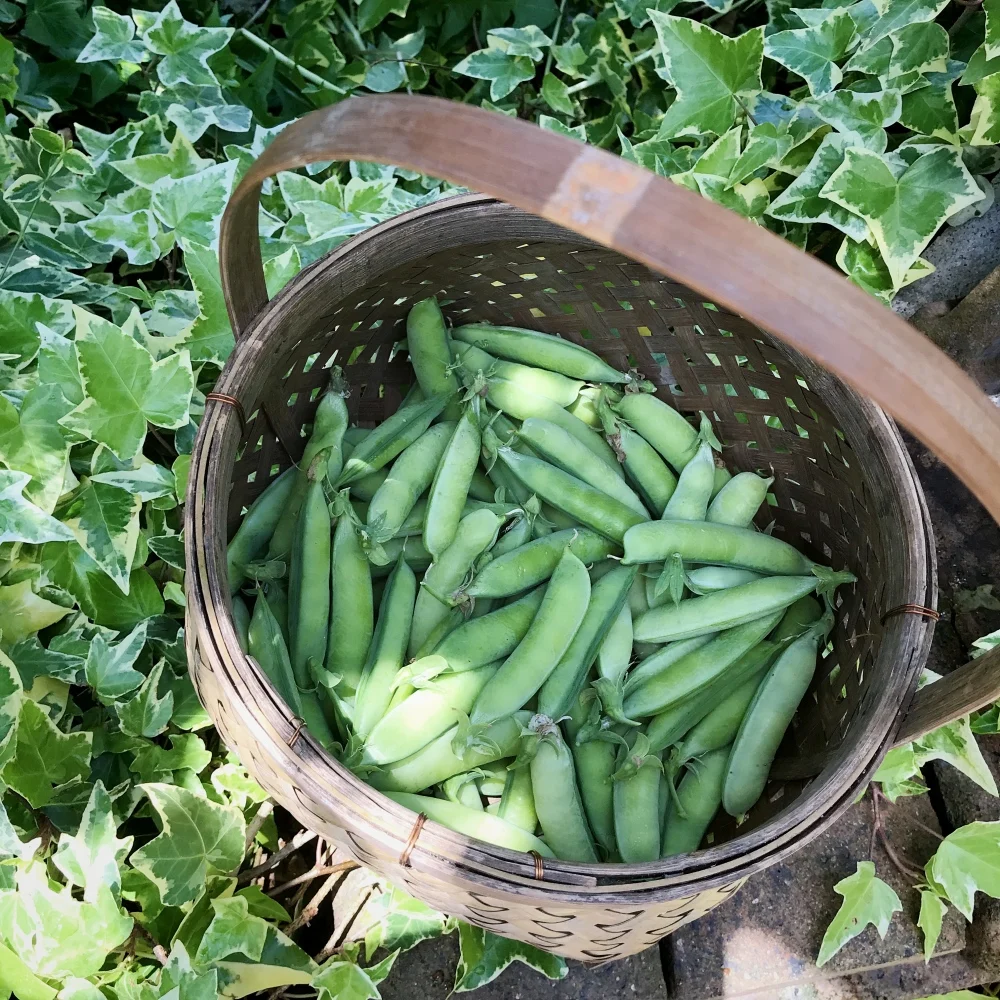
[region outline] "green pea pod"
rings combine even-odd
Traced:
[[[326,749],[330,750],[334,747],[336,740],[327,720],[328,702],[324,688],[320,685],[316,685],[308,689],[300,689],[299,694],[301,706],[301,716],[309,733]]]
[[[516,754],[521,741],[522,730],[530,721],[530,713],[521,712],[493,724],[477,739],[456,753],[455,745],[460,726],[456,726],[434,739],[419,751],[372,774],[368,780],[373,787],[385,791],[419,792],[442,782],[451,776]]]
[[[714,750],[729,746],[734,740],[762,679],[760,674],[756,674],[715,705],[709,713],[688,732],[676,747],[675,754],[678,763],[685,763]]]
[[[562,407],[568,406],[576,400],[583,383],[556,372],[498,359],[479,348],[466,343],[456,343],[453,348],[466,369],[473,372],[481,371],[491,378],[500,378],[528,392],[547,397]]]
[[[534,494],[593,530],[612,540],[620,543],[628,529],[643,522],[645,518],[619,501],[547,462],[517,453],[512,448],[504,447],[498,450],[498,457]]]
[[[710,445],[706,441],[699,446],[695,455],[685,466],[681,472],[675,489],[662,514],[663,519],[676,519],[698,521],[705,520],[714,484],[715,468],[713,453]]]
[[[698,449],[699,433],[678,411],[652,394],[644,393],[626,393],[613,409],[679,473],[695,455]]]
[[[458,398],[459,380],[457,375],[452,369],[452,354],[446,327],[440,307],[434,296],[416,302],[408,313],[406,324],[408,352],[419,387],[427,399],[444,393],[451,397],[445,412],[445,419],[456,420],[460,412]]]
[[[716,497],[726,485],[733,477],[727,468],[718,465],[716,468],[712,499]]]
[[[329,638],[325,653],[325,667],[328,672],[340,678],[338,685],[342,695],[348,696],[354,693],[360,680],[372,640],[374,625],[374,606],[371,567],[352,519],[347,512],[338,518],[334,533],[330,573],[332,596],[329,620]]]
[[[243,568],[245,564],[257,558],[265,552],[277,526],[285,516],[290,497],[295,490],[297,470],[290,467],[268,485],[250,507],[227,548],[227,570],[231,593],[237,593],[245,578]]]
[[[648,717],[662,712],[671,705],[695,695],[710,684],[763,640],[780,618],[780,613],[772,613],[724,631],[703,646],[689,653],[670,667],[637,687],[625,698],[623,707],[627,716],[634,718]]]
[[[294,714],[301,717],[302,705],[286,646],[278,624],[262,592],[258,592],[248,630],[248,650]]]
[[[636,574],[636,568],[616,566],[592,585],[589,603],[580,626],[566,651],[539,691],[538,712],[557,721],[571,711],[585,682],[587,674],[604,642],[623,609],[628,609],[628,595]]]
[[[669,643],[639,663],[629,674],[625,682],[624,691],[627,696],[648,680],[660,674],[683,657],[704,645],[714,638],[717,633],[708,633],[692,638]]]
[[[464,411],[437,465],[429,493],[423,533],[424,545],[437,559],[454,540],[468,496],[471,482],[479,460],[481,443],[478,409],[475,399]]]
[[[448,602],[469,573],[475,561],[496,539],[501,521],[492,511],[484,508],[473,512],[461,520],[454,540],[430,566],[424,576],[416,601],[408,652],[412,657],[420,649],[438,622],[447,616],[451,606]]]
[[[677,800],[669,805],[665,822],[661,856],[666,857],[696,851],[719,809],[722,800],[723,786],[730,749],[727,747],[708,753],[693,765],[680,783],[677,792]]]
[[[764,578],[727,590],[685,600],[676,605],[669,604],[650,609],[634,623],[634,635],[636,640],[663,642],[694,637],[709,632],[732,628],[775,612],[781,612],[799,598],[815,590],[818,580],[814,577],[778,576]]]
[[[619,768],[613,778],[613,800],[615,835],[619,855],[624,863],[641,863],[658,860],[660,852],[660,789],[662,765],[657,755],[645,752],[646,740],[642,732],[632,736],[630,747],[622,747],[618,760]]]
[[[822,617],[823,609],[819,602],[810,594],[795,602],[788,608],[771,637],[774,642],[782,642],[789,639],[796,638]]]
[[[633,626],[630,608],[624,602],[598,651],[597,663],[599,676],[618,684],[622,683],[630,663],[633,641]],[[621,567],[622,571],[628,567]]]
[[[706,517],[709,522],[729,524],[739,527],[749,527],[756,513],[765,500],[774,477],[765,479],[751,472],[741,472],[727,482],[711,501]]]
[[[377,493],[388,477],[389,471],[387,466],[360,478],[351,483],[349,488],[351,496],[362,502],[369,502],[373,500]]]
[[[553,853],[543,841],[515,825],[479,809],[470,809],[460,804],[443,799],[426,796],[391,791],[386,793],[395,801],[416,813],[422,813],[429,819],[463,835],[515,851],[536,852],[544,857],[554,857]]]
[[[752,571],[733,567],[713,566],[703,566],[688,571],[685,575],[685,585],[694,595],[702,596],[719,591],[726,590],[760,578],[760,575]]]
[[[537,692],[562,658],[581,623],[590,599],[590,580],[585,565],[568,550],[563,555],[548,585],[540,607],[525,636],[479,695],[470,714],[472,725],[489,724],[510,715],[523,707]]]
[[[529,765],[535,806],[544,839],[561,860],[580,862],[597,862],[597,855],[578,789],[573,757],[557,727],[553,725],[546,730]]]
[[[491,482],[485,472],[480,469],[476,469],[473,474],[469,489],[469,498],[482,502],[493,503],[495,496],[495,487]]]
[[[567,548],[586,564],[605,558],[616,550],[613,543],[595,532],[584,529],[564,529],[547,535],[495,558],[484,566],[464,591],[469,597],[506,597],[517,594],[546,581],[552,574]]]
[[[416,572],[423,571],[431,565],[432,559],[431,554],[425,549],[421,536],[399,537],[393,538],[382,544],[381,548],[385,562],[371,565],[371,572],[373,580],[387,577],[401,553],[410,567]]]
[[[500,818],[534,835],[538,823],[530,772],[529,768],[522,767],[506,771],[505,782],[496,814]]]
[[[245,654],[249,651],[248,642],[248,636],[250,620],[250,614],[241,596],[237,593],[231,596],[231,605],[234,625],[237,639],[241,649]]]
[[[677,478],[653,447],[633,429],[624,423],[618,423],[617,428],[607,438],[621,460],[627,477],[634,483],[654,516],[661,516],[677,485]]]
[[[661,751],[674,744],[688,733],[720,703],[743,685],[753,679],[759,681],[780,649],[777,643],[766,641],[758,645],[714,680],[695,694],[673,704],[650,720],[646,731],[653,751]]]
[[[266,589],[267,601],[278,624],[287,647],[289,641],[288,622],[288,595],[287,588],[279,581],[268,583]]]
[[[633,618],[633,620],[648,610],[649,606],[645,589],[645,577],[642,575],[637,575],[629,591],[629,605]]]
[[[587,382],[626,383],[629,377],[610,366],[597,355],[583,347],[556,336],[519,328],[476,323],[457,327],[453,332],[454,340],[475,345],[492,354],[525,364],[570,376]]]
[[[428,656],[454,631],[467,620],[467,616],[462,608],[454,607],[434,627],[420,648],[416,651],[414,663]]]
[[[371,498],[367,514],[367,534],[377,542],[383,542],[399,534],[422,494],[427,490],[434,478],[434,473],[457,426],[453,423],[443,422],[432,426],[403,451],[394,461],[388,474]],[[407,534],[420,533],[423,529],[422,518],[415,533],[408,530]],[[426,515],[426,503],[421,510]]]
[[[479,770],[453,776],[442,784],[441,789],[446,799],[470,809],[483,812],[483,804],[477,784]]]
[[[386,586],[379,611],[378,624],[358,683],[353,722],[355,732],[363,739],[367,737],[376,724],[385,714],[391,699],[393,682],[403,664],[412,620],[417,587],[415,575],[400,556]]]
[[[623,479],[620,470],[611,468],[577,439],[559,426],[548,421],[532,418],[524,421],[519,433],[522,440],[527,443],[538,456],[627,506],[643,518],[648,519],[649,515],[643,503]]]
[[[330,607],[331,541],[331,523],[322,483],[318,478],[310,482],[300,513],[291,558],[289,588],[289,626],[291,663],[299,688],[309,688],[315,683],[308,666],[309,659],[321,665],[326,654]]]
[[[446,660],[451,671],[458,672],[474,669],[497,660],[505,659],[524,638],[544,598],[545,587],[537,587],[519,599],[486,615],[461,623],[431,651]]]
[[[343,471],[335,484],[337,488],[354,483],[358,480],[380,470],[422,435],[453,398],[447,393],[443,393],[411,406],[399,409],[384,421],[357,445],[345,463]]]
[[[516,519],[506,531],[499,537],[497,542],[491,550],[491,554],[494,559],[527,544],[532,538],[532,519],[523,514]]]
[[[725,811],[736,818],[746,814],[763,793],[770,768],[779,745],[814,675],[819,647],[829,628],[820,623],[796,639],[781,653],[761,683],[748,709],[735,739],[725,778],[723,803]]]
[[[427,682],[389,710],[372,728],[365,742],[363,762],[381,765],[391,764],[416,753],[436,738],[454,727],[463,713],[467,714],[478,694],[500,664],[496,663],[459,673],[443,673]]]

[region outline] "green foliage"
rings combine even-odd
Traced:
[[[857,936],[870,924],[875,926],[880,936],[884,938],[893,914],[903,909],[898,896],[887,884],[875,875],[875,866],[870,861],[858,862],[856,873],[840,881],[834,886],[834,890],[844,898],[844,902],[825,933],[817,960],[817,965],[822,966],[851,939]]]

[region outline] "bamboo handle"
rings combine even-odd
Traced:
[[[318,161],[358,160],[391,164],[445,179],[502,200],[623,253],[705,295],[793,346],[882,406],[946,462],[1000,522],[1000,413],[969,377],[924,336],[835,271],[776,236],[699,195],[616,156],[514,118],[451,101],[405,94],[351,98],[310,114],[285,128],[252,166],[230,200],[222,222],[220,252],[222,283],[233,328],[239,337],[267,302],[257,223],[261,185],[270,175]]]

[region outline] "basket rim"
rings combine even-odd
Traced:
[[[647,890],[660,897],[666,889],[671,897],[737,881],[787,856],[837,820],[870,778],[893,741],[894,734],[915,687],[918,666],[925,661],[933,629],[925,620],[899,615],[886,624],[881,648],[910,650],[910,661],[901,669],[891,690],[880,691],[881,713],[873,713],[864,732],[876,734],[871,750],[838,780],[820,809],[808,793],[751,832],[698,852],[641,864],[588,864],[545,860],[545,871],[558,880],[535,881],[522,854],[489,845],[428,821],[410,863],[416,872],[435,858],[486,871],[516,892],[547,891],[588,902],[633,900]],[[279,732],[293,729],[291,713],[271,695],[271,720],[250,712],[241,694],[266,692],[269,682],[240,652],[228,606],[218,615],[226,566],[212,542],[212,532],[226,531],[224,524],[208,524],[205,512],[206,484],[212,479],[229,485],[241,430],[237,416],[228,406],[208,409],[194,445],[185,512],[185,533],[192,542],[187,554],[189,653],[208,661],[232,701],[269,742],[268,753],[287,753],[329,792],[340,783],[345,810],[369,797],[385,819],[376,825],[369,814],[354,808],[359,826],[379,828],[376,840],[392,845],[397,855],[405,844],[414,813],[370,787],[304,735],[290,750]],[[447,198],[397,216],[355,236],[304,269],[261,310],[233,350],[215,388],[238,397],[245,365],[268,364],[264,347],[272,320],[291,302],[306,296],[350,253],[376,261],[380,243],[391,241],[393,232],[416,221],[468,212],[511,213],[551,232],[550,239],[593,249],[601,245],[484,195],[467,194]],[[904,500],[905,532],[916,573],[911,601],[933,607],[936,603],[936,558],[926,501],[898,429],[882,409],[841,382],[847,397],[860,409],[883,455],[895,465],[894,489]],[[775,345],[801,370],[822,371],[797,352],[775,340]],[[369,281],[397,265],[390,261],[382,271],[372,267]],[[491,241],[482,237],[466,240],[466,245],[482,245]]]

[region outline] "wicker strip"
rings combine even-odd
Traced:
[[[404,868],[409,867],[411,853],[416,845],[418,839],[427,819],[427,815],[422,812],[417,815],[417,818],[412,828],[405,846],[399,857],[399,865]]]

